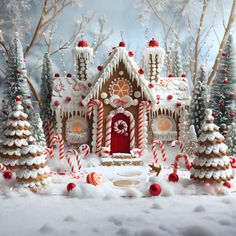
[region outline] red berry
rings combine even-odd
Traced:
[[[168,74],[169,79],[170,78],[174,77],[174,74],[170,73],[171,74]]]
[[[151,90],[154,86],[152,83],[149,83],[148,86]]]
[[[103,65],[100,65],[97,67],[98,71],[102,71],[103,69]]]
[[[9,171],[7,171],[3,173],[3,177],[7,180],[11,180],[12,178],[12,173]]]
[[[70,74],[69,72],[67,75],[68,78],[71,78],[72,76],[71,72]]]
[[[55,101],[53,102],[55,103],[53,103],[55,107],[56,107],[60,106],[60,102],[57,100]]]
[[[79,104],[82,108],[84,106],[82,102],[79,103]]]
[[[183,73],[181,76],[181,77],[186,78],[187,75],[185,74],[187,73]]]
[[[17,101],[15,102],[21,102],[22,100],[22,98],[18,96],[17,96],[15,100]]]
[[[177,174],[175,173],[171,173],[168,178],[169,182],[178,182],[179,180],[179,178]]]
[[[232,92],[230,94],[231,99],[232,98],[236,95]]]
[[[230,117],[234,117],[235,115],[235,113],[231,111],[229,114],[230,114]]]
[[[144,75],[144,70],[142,68],[138,70],[138,73],[142,75],[143,73]]]
[[[60,75],[59,73],[55,73],[54,76],[55,77],[57,78],[61,76]]]
[[[180,102],[176,102],[176,107],[180,107],[181,105],[181,103]]]
[[[153,37],[152,40],[149,41],[149,47],[158,47],[159,45],[158,41],[156,41]]]
[[[149,191],[152,196],[156,196],[160,195],[161,191],[161,186],[158,184],[155,183],[153,184],[149,187]]]
[[[119,47],[125,47],[126,45],[124,41],[122,41],[119,43]]]
[[[172,100],[173,98],[173,96],[172,95],[168,95],[167,98],[168,100]]]
[[[228,82],[228,80],[226,79],[222,82],[225,84],[229,83]]]
[[[231,183],[227,181],[226,181],[223,185],[228,188],[231,188]]]
[[[93,85],[90,83],[88,83],[88,87],[91,87]]]
[[[69,183],[67,186],[67,191],[70,192],[75,188],[76,188],[76,184],[74,183]]]
[[[88,47],[89,45],[87,41],[81,40],[80,42],[79,40],[78,47]]]
[[[66,97],[66,102],[69,102],[73,99],[69,96]]]
[[[133,57],[134,55],[135,54],[131,51],[129,51],[128,54],[129,57]]]

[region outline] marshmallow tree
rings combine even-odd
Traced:
[[[41,80],[41,88],[40,93],[41,107],[40,114],[43,122],[43,126],[45,134],[49,134],[48,133],[49,128],[53,128],[54,126],[54,115],[50,106],[51,102],[52,92],[53,88],[53,76],[52,63],[50,57],[48,53],[45,53],[43,63],[42,73]],[[46,135],[47,142],[48,146],[50,142],[48,135]]]
[[[205,111],[207,106],[207,94],[206,79],[206,75],[205,71],[203,67],[201,67],[200,75],[199,76],[197,81],[194,86],[192,94],[192,98],[190,108],[190,125],[194,125],[195,130],[197,135],[198,138],[201,132],[201,127],[204,120]]]
[[[236,156],[236,124],[234,121],[229,127],[226,140],[226,143],[229,149],[229,154],[232,156]]]
[[[191,125],[189,128],[189,129],[187,133],[187,140],[185,146],[185,150],[187,154],[191,157],[193,156],[196,150],[197,146],[197,137],[194,126],[195,125]]]
[[[21,42],[20,42],[18,33],[16,33],[14,38],[12,47],[9,51],[9,55],[7,63],[8,65],[5,80],[5,85],[3,95],[3,103],[2,110],[0,115],[1,129],[2,132],[5,128],[7,116],[12,110],[15,103],[15,98],[19,95],[22,99],[22,104],[24,108],[24,112],[30,117],[28,118],[32,125],[32,133],[34,134],[37,141],[42,141],[39,137],[43,137],[42,129],[38,125],[38,118],[31,101],[30,88],[29,90],[27,71],[25,61],[23,55],[23,50]]]
[[[228,155],[228,147],[224,142],[225,138],[219,131],[219,127],[214,124],[214,118],[212,114],[212,109],[207,109],[205,113],[205,121],[202,127],[202,131],[200,136],[198,139],[198,145],[192,165],[191,173],[190,177],[194,180],[198,181],[202,181],[208,183],[222,183],[222,182],[226,184],[226,186],[231,186],[227,182],[233,179],[233,175],[232,170],[230,164],[230,159]]]
[[[236,69],[235,65],[236,61],[236,57],[234,51],[232,34],[228,38],[226,46],[223,51],[221,57],[221,65],[216,77],[213,83],[211,90],[211,96],[209,106],[213,111],[215,118],[215,123],[220,127],[220,131],[226,136],[230,124],[233,122],[235,114],[235,95],[236,73]]]

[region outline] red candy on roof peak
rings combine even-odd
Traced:
[[[119,43],[119,47],[125,47],[126,45],[124,41],[122,41]]]
[[[78,47],[88,47],[89,45],[87,41],[83,40],[81,40],[80,42],[79,40]]]
[[[159,45],[158,41],[153,38],[151,38],[153,39],[149,41],[149,47],[158,47]]]

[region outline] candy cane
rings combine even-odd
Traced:
[[[142,101],[139,105],[139,109],[138,118],[139,116],[138,123],[138,146],[140,150],[141,148],[141,153],[143,153],[144,147],[144,122],[146,118],[146,114],[150,112],[151,107],[149,102],[147,101]]]
[[[89,117],[90,118],[91,118],[92,112],[95,106],[97,106],[98,110],[98,123],[96,143],[97,143],[96,149],[96,153],[99,154],[100,154],[102,147],[103,129],[103,103],[99,100],[97,99],[92,101],[88,104],[88,108],[87,113]]]
[[[230,164],[232,169],[235,169],[236,167],[236,158],[232,156],[228,157],[230,158]]]
[[[46,155],[50,154],[49,155],[51,159],[52,158],[54,157],[54,153],[52,148],[50,148],[46,147],[44,153]],[[47,161],[47,158],[46,159]]]
[[[157,150],[157,146],[158,144],[161,150],[163,160],[165,161],[167,160],[167,156],[165,151],[165,147],[164,143],[160,140],[154,140],[152,146],[153,153],[154,157],[154,162],[156,163],[158,161]]]
[[[179,141],[180,140],[176,140],[172,142],[171,145],[173,147],[175,147],[176,144],[178,144],[180,148],[180,152],[183,153],[184,153],[184,147],[183,142]]]
[[[82,144],[81,146],[80,144],[79,150],[82,155],[84,156],[82,157],[87,157],[90,153],[90,148],[88,144]]]
[[[66,158],[70,167],[71,170],[70,171],[71,173],[75,173],[75,166],[72,161],[71,159],[71,155],[75,155],[77,164],[78,165],[78,169],[79,171],[82,167],[82,163],[80,157],[78,153],[75,149],[71,149],[67,151],[66,154]]]
[[[174,164],[173,165],[173,173],[177,173],[178,166],[179,160],[179,159],[184,158],[185,160],[185,165],[188,170],[192,168],[192,165],[187,154],[183,153],[179,153],[181,154],[176,155]]]
[[[7,169],[4,165],[0,163],[0,169],[3,173],[7,171]]]
[[[52,138],[51,143],[49,149],[50,147],[53,151],[53,153],[49,156],[52,158],[54,158],[54,153],[53,146],[57,143],[55,142],[59,142],[60,146],[59,144],[59,158],[62,159],[64,158],[64,141],[61,135],[56,135]]]

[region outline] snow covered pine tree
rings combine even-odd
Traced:
[[[224,142],[225,139],[223,135],[221,135],[219,131],[219,127],[214,124],[214,118],[212,115],[212,109],[207,109],[205,113],[206,114],[205,121],[202,127],[202,132],[198,140],[198,146],[197,151],[195,154],[195,158],[193,162],[193,167],[191,170],[191,178],[195,180],[202,181],[210,183],[219,183],[224,182],[228,187],[229,185],[228,181],[233,180],[233,175],[232,170],[230,164],[230,159],[227,155],[228,151],[228,147]]]
[[[226,143],[229,149],[229,154],[232,156],[236,157],[236,123],[234,122],[229,126],[226,140]]]
[[[191,125],[189,128],[189,130],[187,134],[187,141],[185,145],[185,150],[188,155],[188,156],[192,157],[195,153],[197,148],[197,136],[195,130],[194,125]]]
[[[183,73],[182,62],[182,60],[180,52],[177,50],[176,49],[173,53],[172,64],[171,68],[169,72],[175,76],[176,77],[181,77]]]
[[[207,96],[206,79],[206,75],[205,71],[203,67],[201,67],[200,74],[197,81],[194,86],[192,94],[192,98],[190,108],[190,125],[194,125],[195,130],[197,135],[198,138],[201,132],[201,127],[204,120],[205,112],[207,105]]]
[[[44,134],[42,129],[38,125],[38,118],[34,109],[32,105],[30,91],[27,79],[28,79],[26,66],[23,55],[23,49],[19,38],[19,34],[17,32],[13,41],[13,44],[9,52],[9,56],[7,64],[7,70],[5,80],[5,85],[3,94],[4,96],[3,101],[3,105],[1,115],[0,113],[1,131],[3,131],[6,127],[7,115],[11,112],[13,107],[15,103],[15,98],[20,95],[23,99],[22,104],[26,113],[27,114],[32,125],[32,131],[37,141],[41,141],[44,142]]]
[[[213,82],[211,90],[211,96],[209,104],[209,108],[213,109],[213,114],[215,117],[215,122],[220,128],[221,133],[226,137],[229,125],[233,122],[235,114],[235,95],[236,73],[236,69],[235,65],[236,61],[236,57],[234,51],[232,34],[228,38],[224,51],[222,52],[221,65],[216,77]]]
[[[40,113],[43,123],[43,127],[45,134],[48,146],[50,145],[51,139],[54,135],[54,130],[55,118],[50,106],[51,102],[53,86],[53,76],[52,63],[50,57],[48,53],[45,53],[43,61],[43,66],[41,80],[40,101],[41,99],[41,109]]]

